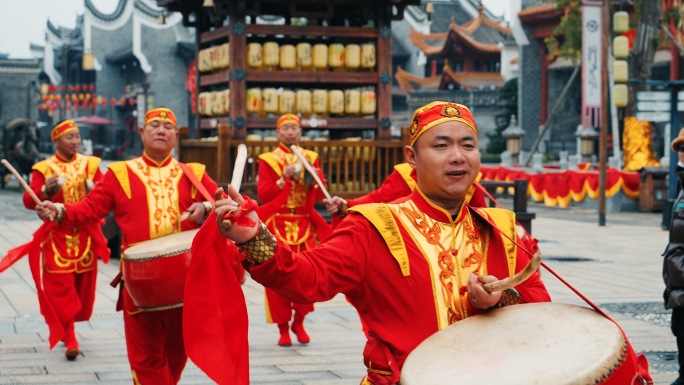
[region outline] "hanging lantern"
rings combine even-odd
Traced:
[[[260,69],[263,64],[263,49],[261,44],[257,43],[249,43],[247,47],[247,54],[248,66],[252,69]]]
[[[58,102],[60,102],[62,99],[62,95],[60,94],[56,94],[55,96],[55,100]]]
[[[313,47],[313,65],[316,70],[323,71],[327,70],[328,62],[328,47],[324,44],[315,44]]]
[[[293,45],[285,44],[280,47],[280,68],[287,70],[291,70],[295,68],[296,64],[296,50]]]
[[[357,89],[349,89],[344,91],[345,97],[345,113],[348,115],[356,115],[360,113],[361,106],[360,95],[360,91]]]
[[[296,56],[297,64],[300,70],[306,71],[310,70],[313,64],[312,59],[311,44],[303,42],[297,44],[296,49]]]
[[[345,60],[345,67],[352,70],[356,70],[360,67],[361,55],[361,49],[359,45],[355,44],[349,44],[345,46],[345,52],[344,56]]]
[[[125,106],[126,102],[126,99],[123,97],[121,97],[119,101],[119,105],[124,106]]]
[[[330,44],[328,54],[329,52],[328,59],[328,65],[334,69],[341,67],[344,63],[345,57],[344,45],[335,43],[334,44]]]
[[[342,115],[344,112],[344,92],[341,90],[330,90],[328,93],[328,110],[330,114]]]
[[[262,93],[263,101],[263,109],[265,113],[270,114],[268,113],[275,114],[278,112],[278,96],[276,88],[264,88]]]
[[[105,106],[107,104],[107,100],[105,98],[99,97],[98,96],[100,104],[103,106]]]
[[[365,115],[375,114],[376,110],[376,93],[374,89],[365,89],[361,91],[361,113]]]
[[[613,28],[614,32],[620,34],[629,31],[629,14],[625,11],[618,11],[613,14]]]
[[[616,107],[623,108],[627,106],[628,102],[628,89],[626,84],[617,84],[613,86],[614,100]]]
[[[75,91],[78,92],[80,92],[81,88],[81,87],[80,85],[76,85],[75,87]]]
[[[135,98],[129,98],[128,102],[130,106],[131,106],[135,105],[136,101]]]
[[[618,36],[613,39],[613,54],[616,59],[626,59],[629,54],[629,39],[625,36]]]
[[[279,47],[278,43],[274,42],[265,42],[263,45],[263,65],[269,69],[272,69],[278,66],[279,62]]]
[[[290,90],[283,90],[279,96],[278,104],[279,112],[280,114],[293,113],[295,104],[295,95],[294,91]]]
[[[73,92],[74,88],[73,85],[69,85],[67,89],[68,89],[69,92]]]
[[[374,69],[376,62],[375,45],[371,44],[363,44],[361,47],[361,67],[368,69]]]
[[[613,64],[614,81],[617,83],[626,83],[628,80],[628,64],[626,60],[615,60]]]
[[[78,98],[80,100],[84,100],[85,96],[83,93],[79,93]]]
[[[110,102],[112,106],[116,106],[117,104],[117,100],[115,98],[111,98],[111,101]]]
[[[296,90],[296,112],[304,116],[308,116],[312,114],[312,92],[308,90]]]
[[[327,114],[328,98],[328,91],[323,89],[317,89],[313,91],[313,113],[323,115]]]

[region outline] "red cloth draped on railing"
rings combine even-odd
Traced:
[[[581,202],[588,196],[593,199],[598,199],[599,194],[598,183],[598,171],[592,170],[552,170],[537,172],[520,168],[508,168],[501,166],[488,166],[482,165],[480,170],[482,174],[482,181],[511,181],[522,179],[528,181],[528,195],[536,202],[544,202],[546,206],[552,206],[568,207],[572,201]],[[639,194],[639,172],[625,172],[612,168],[608,168],[606,174],[606,197],[609,198],[621,191],[629,198],[636,199]]]

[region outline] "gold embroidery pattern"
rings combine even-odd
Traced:
[[[177,161],[173,160],[167,165],[162,167],[151,167],[141,158],[137,158],[129,161],[132,165],[131,169],[140,179],[142,183],[146,186],[150,219],[150,234],[152,239],[179,231],[180,227],[179,216],[179,195],[177,186],[182,173]]]
[[[466,309],[465,304],[459,302],[465,301],[462,296],[455,298],[454,293],[454,277],[456,277],[459,289],[461,287],[460,276],[456,270],[456,265],[454,262],[454,253],[456,250],[453,246],[456,236],[452,233],[452,248],[445,248],[441,241],[441,229],[436,221],[431,228],[427,222],[426,215],[418,211],[413,207],[402,206],[401,209],[411,220],[416,229],[423,235],[429,244],[434,245],[437,252],[438,265],[440,269],[439,280],[445,290],[447,306],[447,318],[450,325],[468,316]],[[459,307],[464,310],[459,312]],[[451,227],[454,231],[456,227]]]
[[[300,181],[294,183],[286,202],[287,207],[293,208],[305,205],[306,201],[306,189],[304,174],[306,171],[303,166],[299,180]],[[297,163],[299,158],[293,153],[284,152],[281,148],[276,148],[272,153],[276,158],[282,170],[289,165]],[[304,153],[306,158],[310,162],[306,153],[301,147],[300,152]]]
[[[95,260],[94,253],[90,250],[91,244],[91,237],[87,238],[86,246],[83,254],[79,256],[78,252],[78,235],[74,236],[74,237],[67,235],[67,256],[62,256],[59,252],[53,240],[51,245],[55,265],[63,269],[71,267],[72,271],[78,272],[88,270]],[[72,253],[74,246],[74,241],[76,253]]]
[[[78,256],[80,239],[79,235],[78,234],[73,236],[67,235],[66,234],[66,238],[67,254],[70,256]]]
[[[286,235],[285,233],[286,241],[289,242],[296,242],[299,234],[299,223],[297,222],[288,221],[284,221],[285,225],[285,229]]]
[[[60,160],[55,156],[50,157],[47,161],[54,174],[67,179],[61,190],[65,203],[74,203],[83,199],[86,194],[86,184],[85,186],[87,158],[80,154],[76,154],[71,162],[64,162]]]

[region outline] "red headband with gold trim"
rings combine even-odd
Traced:
[[[164,107],[155,108],[150,110],[146,113],[145,117],[144,126],[153,121],[161,121],[168,122],[176,126],[176,118],[174,114],[170,109]]]
[[[301,126],[301,122],[299,117],[296,115],[289,113],[281,116],[277,121],[276,125],[276,129],[280,128],[283,124],[293,123],[299,126]]]
[[[436,101],[419,108],[413,114],[409,131],[409,145],[413,145],[420,135],[431,128],[439,124],[450,121],[458,121],[464,123],[474,130],[477,135],[478,130],[473,118],[472,114],[468,108],[461,104],[440,101]]]
[[[78,131],[79,129],[75,122],[71,120],[64,120],[56,125],[51,132],[51,137],[53,141],[57,139],[68,132],[74,131]]]

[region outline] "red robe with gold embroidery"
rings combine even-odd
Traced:
[[[65,223],[88,221],[101,218],[113,210],[115,219],[121,230],[123,238],[123,249],[136,243],[199,227],[193,221],[179,221],[180,215],[195,202],[205,200],[184,174],[179,162],[169,156],[160,165],[145,155],[128,161],[112,163],[100,184],[80,203],[67,206]],[[121,290],[119,300],[124,310],[124,320],[128,355],[134,378],[142,384],[177,384],[187,359],[183,343],[182,320],[182,307],[167,310],[140,312],[135,306],[127,290]],[[217,188],[216,183],[206,174],[204,164],[188,164],[191,170],[211,195]]]
[[[465,295],[465,283],[470,272],[505,278],[523,269],[531,259],[478,216],[485,216],[493,220],[499,228],[511,237],[516,236],[513,212],[501,209],[471,209],[464,205],[455,220],[444,210],[430,203],[417,188],[411,195],[389,204],[373,204],[357,206],[329,237],[314,249],[298,253],[279,245],[272,259],[263,264],[249,269],[252,279],[294,300],[305,302],[327,301],[339,293],[345,294],[369,327],[369,339],[364,350],[364,361],[368,368],[368,384],[392,384],[398,382],[401,368],[408,354],[424,339],[454,322],[477,313],[477,309],[471,307]],[[550,301],[549,295],[536,272],[531,278],[517,287],[523,302]],[[453,274],[446,268],[453,262]],[[440,272],[446,275],[446,279],[440,279]]]
[[[43,275],[36,280],[39,298],[45,296],[40,300],[41,311],[50,327],[50,339],[51,347],[63,337],[65,332],[73,334],[74,322],[89,320],[92,313],[96,290],[97,268],[97,257],[102,258],[107,264],[110,254],[99,220],[76,222],[76,225],[62,225],[53,227],[41,236],[40,245]],[[34,165],[29,186],[40,199],[63,203],[73,203],[84,199],[87,193],[86,180],[96,183],[100,181],[103,175],[99,167],[101,158],[77,154],[69,161],[57,154]],[[46,179],[54,175],[62,176],[65,181],[61,189],[53,196],[44,196],[40,189],[45,185]],[[34,210],[37,204],[26,191],[23,195],[23,202],[26,208]],[[33,277],[39,277],[36,271],[37,261],[30,261]],[[48,225],[44,224],[41,229]]]
[[[315,209],[314,205],[315,201],[323,199],[323,194],[315,183],[307,184],[311,177],[307,175],[307,170],[303,166],[299,181],[288,181],[291,185],[291,189],[286,201],[272,216],[261,218],[276,237],[286,243],[294,250],[305,250],[314,246],[329,234],[330,227],[325,220]],[[283,169],[287,166],[298,162],[296,155],[284,144],[280,143],[278,147],[273,151],[259,155],[259,169],[257,190],[259,199],[262,203],[267,204],[275,199],[280,195],[283,188],[279,186],[277,182],[282,176]],[[289,322],[292,317],[293,310],[303,316],[313,310],[313,304],[307,303],[295,303],[266,288],[267,321],[280,324]],[[300,148],[300,151],[317,171],[321,181],[325,182],[318,158],[318,153]]]

